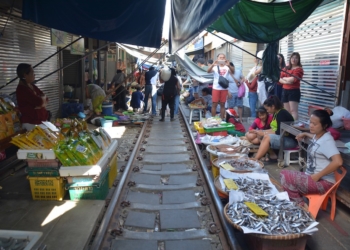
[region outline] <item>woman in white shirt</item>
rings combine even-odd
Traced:
[[[310,117],[310,133],[301,133],[295,138],[298,140],[302,140],[306,137],[311,138],[311,143],[308,147],[307,152],[307,165],[306,172],[293,171],[287,170],[282,170],[280,174],[281,176],[281,183],[283,187],[288,194],[290,199],[298,203],[299,205],[304,206],[304,201],[301,195],[310,194],[323,194],[331,188],[335,182],[334,176],[333,172],[337,170],[343,163],[343,161],[333,138],[329,132],[326,129],[332,126],[332,122],[328,113],[324,110],[315,110]]]

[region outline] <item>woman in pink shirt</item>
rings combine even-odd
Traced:
[[[252,143],[256,145],[259,145],[261,141],[262,138],[259,138],[255,132],[257,130],[265,130],[270,129],[270,124],[273,118],[273,116],[267,112],[265,108],[262,106],[258,108],[257,113],[257,117],[249,128],[249,132],[246,133],[247,140]]]

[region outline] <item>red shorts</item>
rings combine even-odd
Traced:
[[[228,90],[219,90],[213,89],[212,92],[212,102],[215,103],[225,103],[227,99]]]

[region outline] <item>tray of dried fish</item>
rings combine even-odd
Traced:
[[[311,214],[293,202],[286,200],[279,200],[274,196],[253,196],[245,195],[244,201],[226,205],[224,209],[224,215],[226,219],[232,226],[241,231],[247,233],[251,233],[262,238],[271,239],[290,239],[299,238],[311,233],[317,231],[316,226],[317,224]],[[253,202],[266,212],[268,216],[258,216],[252,212],[244,202]]]
[[[238,157],[234,156],[236,157],[228,157],[218,158],[214,160],[213,160],[212,164],[216,167],[221,168],[223,168],[232,172],[237,172],[244,173],[257,171],[262,169],[264,166],[263,162],[255,160],[251,158],[242,157]]]
[[[249,178],[251,177],[240,177],[236,178],[229,178],[229,179],[234,181],[234,185],[237,186],[235,190],[244,192],[245,194],[256,195],[269,195],[274,194],[275,190],[271,187],[271,182],[268,180]],[[224,183],[226,179],[221,177],[222,178],[220,182],[220,177],[220,176],[215,179],[214,183],[217,188],[220,188],[220,192],[227,195],[230,190]]]

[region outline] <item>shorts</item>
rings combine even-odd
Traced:
[[[300,89],[283,89],[282,94],[282,103],[295,102],[300,102],[301,94],[301,93]]]
[[[271,134],[269,134],[270,140],[270,145],[272,149],[280,149],[280,141],[281,135]],[[284,138],[284,143],[283,148],[286,149],[290,149],[294,148],[298,145],[296,140],[290,137],[286,136]]]
[[[213,89],[212,92],[212,102],[215,103],[225,103],[227,99],[228,90],[219,90]]]
[[[243,107],[243,97],[239,98],[238,99],[238,94],[236,93],[232,93],[232,97],[227,99],[228,108],[241,107]]]

